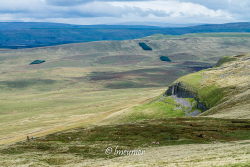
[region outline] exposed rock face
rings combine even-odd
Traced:
[[[197,102],[197,109],[201,109],[199,110],[204,111],[208,110],[208,109],[205,104],[204,104],[201,102],[196,98],[195,98]]]
[[[197,102],[197,109],[201,109],[199,110],[204,111],[208,110],[208,109],[204,103],[200,102],[199,98],[197,97],[196,93],[192,92],[192,91],[187,89],[181,82],[179,82],[175,84],[169,87],[169,88],[165,93],[165,95],[169,96],[174,95],[178,97],[179,98],[194,98]]]
[[[177,83],[169,87],[169,88],[166,92],[165,94],[168,96],[175,95],[180,98],[195,98],[195,94],[192,92],[186,89],[182,84],[183,83],[178,82],[180,83]]]

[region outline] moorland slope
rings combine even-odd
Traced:
[[[179,78],[169,89],[166,94],[171,95],[173,94],[183,98],[195,98],[200,104],[200,108],[206,111],[200,115],[204,116],[208,116],[224,118],[250,118],[250,84],[249,86],[250,76],[249,70],[250,64],[250,55],[239,55],[232,57],[225,57],[218,61],[215,67],[210,69],[204,70]]]
[[[122,41],[107,41],[65,45],[40,48],[9,50],[0,50],[0,119],[0,143],[10,143],[25,139],[27,135],[40,136],[70,128],[84,125],[88,126],[98,124],[115,113],[119,113],[155,97],[162,93],[166,87],[179,77],[206,68],[210,67],[215,64],[217,60],[224,56],[249,52],[250,40],[249,35],[231,34],[194,34],[191,36],[169,36],[159,35],[136,40]],[[165,114],[164,109],[172,106],[166,107],[166,103],[161,102],[160,106],[152,104],[156,111],[161,111],[156,118],[162,117],[181,116],[183,115],[181,111],[170,114]],[[153,50],[144,50],[138,43],[144,43],[149,46]],[[36,60],[45,60],[42,64],[29,65]],[[171,62],[161,60],[161,56],[169,57]],[[145,107],[139,107],[138,111],[142,112]],[[149,113],[149,118],[156,115],[150,115]],[[146,116],[142,118],[148,118],[148,114]],[[138,119],[142,119],[139,115]]]
[[[146,103],[150,105],[140,104],[138,107],[142,109],[144,114],[151,110],[151,117],[136,117],[132,115],[131,119],[120,119],[120,122],[113,124],[102,125],[103,122],[96,126],[84,126],[56,133],[41,137],[30,138],[26,141],[16,143],[12,145],[0,147],[0,165],[4,167],[11,166],[19,167],[24,166],[59,166],[66,167],[89,166],[103,166],[112,167],[121,166],[125,167],[132,166],[144,166],[148,167],[157,166],[164,166],[169,167],[176,166],[191,167],[189,166],[210,167],[247,167],[249,163],[250,134],[249,129],[250,122],[247,116],[249,116],[249,110],[236,110],[239,105],[243,107],[242,109],[249,109],[248,102],[249,92],[245,89],[248,87],[249,75],[246,68],[249,64],[249,55],[241,55],[233,57],[226,57],[220,60],[216,67],[188,75],[180,78],[176,82],[185,84],[185,88],[186,95],[194,94],[205,104],[214,104],[207,114],[212,114],[213,117],[220,117],[224,115],[236,118],[227,119],[206,117],[179,117],[167,115],[159,117],[159,108],[155,109],[151,104],[157,104],[159,97]],[[177,112],[175,108],[179,106],[168,98],[170,97],[160,96],[166,99],[163,102],[169,104],[160,108],[170,107],[164,111],[166,113]],[[131,151],[140,150],[144,154],[126,154]],[[219,101],[217,95],[223,87],[223,97]],[[231,112],[227,113],[229,107],[235,108],[234,113]],[[133,110],[129,112],[137,113],[141,110]],[[214,108],[218,109],[214,113],[210,110]],[[179,89],[176,88],[177,95]],[[236,97],[240,97],[239,102]],[[215,104],[213,99],[217,100]],[[118,119],[113,116],[112,119]],[[180,95],[184,95],[183,91]],[[245,119],[238,119],[242,117]]]

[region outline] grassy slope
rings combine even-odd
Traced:
[[[76,166],[79,164],[84,164],[93,159],[92,166],[101,166],[97,164],[106,160],[115,158],[120,156],[115,154],[106,155],[104,150],[108,147],[119,147],[119,149],[125,149],[129,150],[138,149],[149,150],[153,147],[159,147],[160,150],[164,146],[174,145],[199,144],[207,144],[213,142],[219,142],[242,140],[250,138],[248,131],[249,121],[245,120],[229,120],[206,118],[180,118],[178,119],[168,119],[154,120],[118,125],[99,126],[92,128],[79,128],[59,133],[52,134],[42,138],[38,138],[29,142],[21,142],[7,148],[0,149],[0,166],[6,166],[10,165],[17,166],[21,165],[44,166],[48,165],[52,166],[56,165],[65,166]],[[196,159],[192,159],[184,164],[196,163]],[[151,157],[145,165],[154,166],[149,164],[153,162]],[[203,157],[203,160],[197,157],[201,162],[206,163],[207,159]],[[165,159],[157,163],[166,163],[170,161]],[[121,159],[117,161],[122,165],[126,166]],[[231,162],[225,162],[221,164],[226,164]],[[111,166],[114,164],[110,164],[106,166]],[[226,155],[229,160],[230,156]],[[207,146],[199,146],[203,148]],[[187,152],[183,148],[182,151]],[[141,163],[145,161],[137,161]],[[241,157],[237,156],[238,160]],[[161,159],[164,157],[162,154]]]
[[[249,140],[249,120],[202,118],[180,118],[158,119],[163,118],[183,116],[174,100],[158,98],[159,93],[163,92],[167,83],[173,82],[174,78],[192,71],[194,65],[205,63],[214,63],[219,58],[230,52],[240,53],[248,50],[247,43],[239,48],[234,46],[241,40],[248,41],[248,39],[229,38],[225,39],[217,38],[182,38],[177,39],[164,38],[156,40],[144,40],[153,48],[153,52],[146,52],[141,50],[135,41],[111,42],[101,42],[85,44],[68,45],[56,47],[1,52],[1,93],[0,104],[1,135],[3,143],[22,140],[27,136],[39,136],[50,135],[27,142],[20,142],[14,145],[0,147],[0,166],[83,166],[100,166],[104,164],[108,166],[133,166],[137,165],[152,166],[192,166],[212,166],[237,164],[246,165],[249,154],[249,142],[240,140]],[[118,146],[122,149],[145,149],[147,154],[141,158],[133,157],[119,157],[105,155],[105,149],[110,146],[114,147]],[[210,80],[203,83],[210,84],[215,82],[213,69],[189,75],[191,79],[186,79],[193,88],[202,88],[203,80],[206,73],[211,74]],[[35,57],[48,60],[45,64],[34,66],[26,65]],[[165,53],[175,61],[172,63],[165,63],[159,62],[158,55]],[[119,62],[120,58],[125,56],[124,60],[128,59],[128,49],[131,56],[136,54],[148,57],[139,61],[134,57],[128,61]],[[242,71],[241,75],[233,71],[239,82],[247,85],[246,72]],[[224,71],[230,71],[224,66],[216,67],[222,71],[218,75],[230,75]],[[246,65],[240,57],[241,62],[235,66],[245,70]],[[218,88],[203,89],[201,94],[207,97],[207,92]],[[219,81],[230,86],[235,82],[230,82],[231,76],[228,81]],[[192,55],[199,51],[200,56],[196,61]],[[229,142],[235,141],[235,143],[226,143],[210,144],[214,142]],[[211,48],[216,55],[207,52]],[[181,74],[174,72],[182,70]],[[149,104],[147,99],[153,99]],[[215,103],[211,98],[210,104]],[[149,119],[141,122],[134,121]],[[117,125],[112,125],[115,123],[124,123]],[[55,133],[67,129],[71,130]],[[163,76],[169,79],[162,80]],[[110,124],[101,126],[94,125]]]
[[[188,73],[195,71],[197,67],[202,67],[211,65],[215,63],[217,59],[228,54],[236,53],[249,52],[250,38],[246,37],[237,38],[233,37],[222,38],[214,37],[190,37],[190,38],[178,36],[178,37],[155,39],[146,39],[127,41],[116,41],[96,42],[40,48],[17,50],[0,50],[0,104],[1,143],[14,141],[24,139],[26,135],[42,135],[65,129],[82,125],[97,124],[111,115],[118,111],[135,106],[139,103],[156,96],[169,84],[179,77]],[[143,51],[137,43],[144,42],[154,49],[152,51]],[[167,55],[173,61],[172,63],[162,62],[158,58],[163,55]],[[30,66],[29,63],[37,59],[46,60],[46,63]],[[162,109],[166,104],[160,103],[146,107],[157,109]],[[171,116],[160,110],[158,117],[162,115]],[[154,114],[149,115],[145,118],[154,116]]]
[[[157,119],[173,117],[181,117],[185,116],[184,110],[171,98],[166,98],[162,96],[158,96],[151,99],[149,99],[143,102],[143,103],[119,112],[109,116],[109,117],[105,119],[104,123],[107,124],[116,124],[132,122],[151,119]]]
[[[233,57],[224,57],[217,63],[217,67],[211,69],[205,70],[182,77],[175,82],[181,82],[185,85],[187,89],[192,91],[196,93],[199,99],[211,109],[201,115],[211,115],[217,117],[227,117],[236,118],[234,117],[243,118],[250,118],[249,107],[249,100],[250,102],[249,93],[249,84],[250,76],[248,71],[249,63],[249,55],[241,55]]]
[[[185,34],[180,36],[174,35],[155,34],[151,36],[143,38],[145,39],[149,39],[160,40],[163,38],[175,38],[182,37],[180,38],[187,37],[213,37],[224,38],[228,38],[237,37],[235,38],[242,37],[250,37],[250,33],[234,33],[230,32],[226,33],[225,32],[221,32],[219,33],[195,33]]]

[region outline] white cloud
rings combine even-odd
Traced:
[[[159,12],[167,14],[173,17],[186,16],[191,16],[189,17],[198,16],[205,17],[203,16],[210,17],[227,17],[227,18],[231,17],[230,14],[224,11],[220,10],[213,10],[201,5],[188,2],[171,1],[167,1],[159,0],[159,1],[139,2],[140,1],[130,2],[110,2],[111,5],[122,7],[136,7],[141,9],[144,11],[159,11]]]

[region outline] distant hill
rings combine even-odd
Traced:
[[[158,34],[179,35],[191,33],[198,33],[221,32],[250,32],[250,23],[246,22],[239,23],[219,24],[212,24],[196,26],[186,27],[176,27],[178,28],[170,27],[161,27],[133,25],[134,26],[122,25],[75,25],[54,23],[24,22],[0,22],[0,48],[10,48],[14,49],[19,48],[26,48],[55,45],[71,43],[75,43],[95,41],[108,40],[124,40],[140,38],[148,36],[154,34]]]

